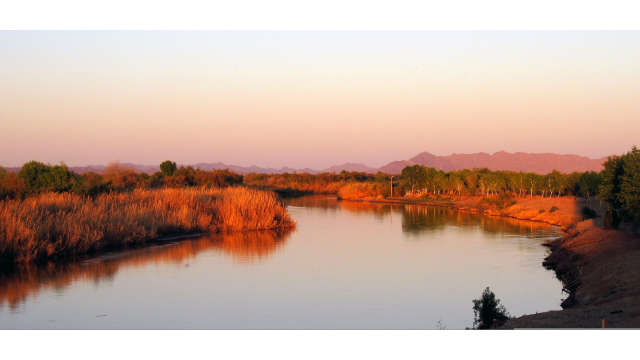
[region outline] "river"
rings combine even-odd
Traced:
[[[563,288],[552,271],[545,270],[541,264],[547,252],[542,242],[560,236],[558,229],[529,222],[461,213],[447,208],[340,201],[327,196],[311,196],[287,200],[289,211],[298,224],[295,230],[285,233],[272,231],[209,236],[104,255],[84,261],[28,268],[0,274],[0,329],[433,329],[437,328],[462,329],[473,325],[472,300],[479,297],[485,287],[489,285],[513,316],[559,309]]]

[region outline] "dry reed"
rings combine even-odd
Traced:
[[[67,193],[49,193],[22,200],[0,201],[0,261],[15,263],[53,259],[97,252],[101,250],[138,245],[166,235],[226,231],[242,231],[287,228],[296,225],[289,216],[284,206],[273,193],[239,187],[219,189],[191,188],[151,190],[136,190],[130,193],[114,193],[100,195],[94,199]]]
[[[359,182],[357,183],[350,183],[343,186],[338,190],[337,194],[340,199],[356,200],[383,198],[382,192],[381,185],[377,183],[365,182]]]

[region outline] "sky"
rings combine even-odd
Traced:
[[[0,31],[0,166],[18,166],[30,160],[79,166],[117,161],[151,165],[169,159],[185,164],[216,162],[246,166],[323,168],[350,161],[378,167],[394,160],[405,160],[423,151],[439,154],[507,151],[571,153],[595,158],[625,152],[640,141],[640,32],[274,32],[62,31],[48,32]]]

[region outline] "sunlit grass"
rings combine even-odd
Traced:
[[[141,244],[166,235],[208,232],[247,231],[292,227],[296,224],[289,216],[283,204],[273,193],[239,187],[223,188],[191,188],[151,190],[138,190],[128,193],[114,193],[99,195],[95,199],[67,193],[48,193],[22,200],[0,201],[0,260],[11,262],[26,262],[80,255],[111,248],[118,248]]]

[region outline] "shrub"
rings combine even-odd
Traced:
[[[12,199],[22,197],[24,193],[24,184],[21,178],[19,178],[16,174],[4,172],[0,172],[0,200],[5,199]]]
[[[474,322],[474,329],[490,329],[498,327],[504,324],[509,319],[509,315],[504,306],[500,304],[500,300],[495,298],[495,294],[491,291],[489,287],[486,287],[479,299],[473,300]]]
[[[294,225],[284,206],[273,193],[242,188],[211,189],[192,188],[188,189],[135,190],[129,193],[107,193],[93,198],[67,193],[47,193],[21,200],[0,201],[0,261],[15,262],[37,261],[85,254],[109,248],[116,248],[142,244],[162,235],[225,231],[241,231],[286,228]]]
[[[175,172],[177,170],[177,166],[176,163],[168,160],[163,162],[160,165],[160,169],[163,175],[168,176],[172,176]]]
[[[493,206],[499,209],[503,209],[507,207],[511,206],[517,203],[509,193],[501,193],[497,196],[493,197],[487,197],[482,199],[479,203],[480,206],[486,205]]]
[[[382,191],[378,183],[366,183],[350,183],[345,185],[338,190],[338,197],[342,199],[353,200],[357,200],[361,199],[381,197],[382,195]]]

